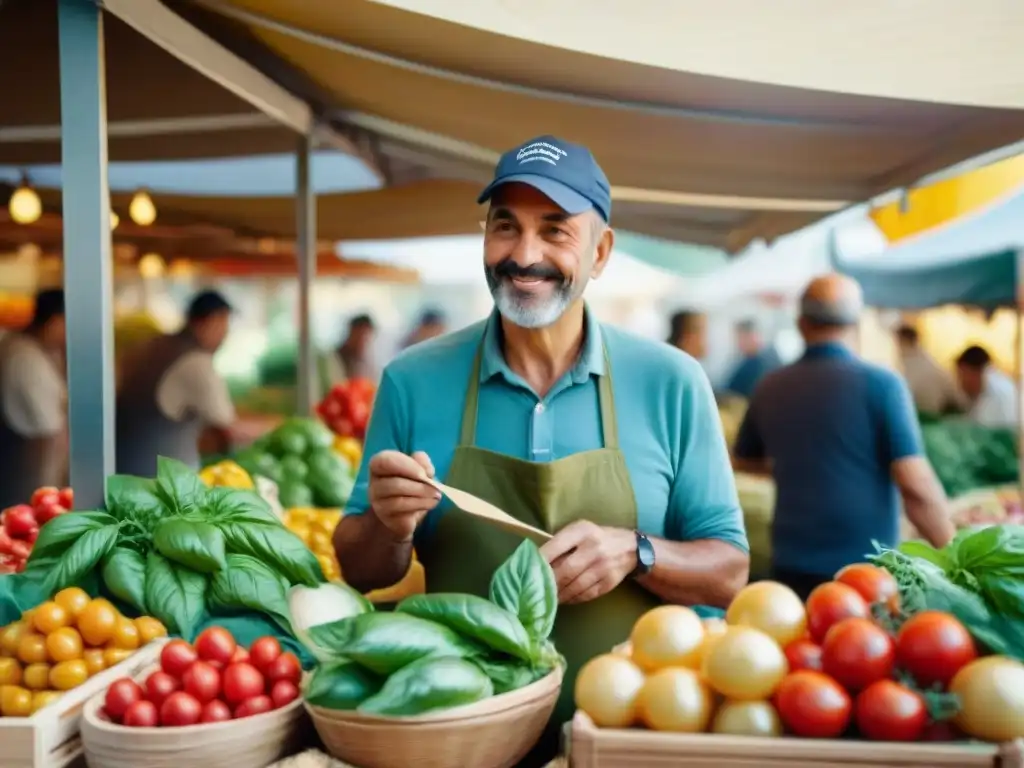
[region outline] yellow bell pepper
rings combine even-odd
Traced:
[[[200,473],[200,479],[209,487],[226,487],[240,489],[253,490],[255,486],[253,480],[245,470],[234,462],[225,460],[204,468]]]
[[[334,451],[348,461],[354,469],[358,468],[362,460],[363,450],[362,444],[356,438],[339,436],[335,438],[333,445]]]

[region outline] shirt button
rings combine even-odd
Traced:
[[[539,413],[543,413],[545,409],[545,407],[543,403],[538,403],[535,407],[535,412],[539,414]]]

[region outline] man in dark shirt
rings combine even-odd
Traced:
[[[732,373],[725,388],[727,392],[749,399],[763,376],[781,365],[781,361],[773,347],[765,346],[754,321],[746,320],[737,324],[736,329],[737,345],[742,355],[742,359]]]
[[[814,280],[802,296],[799,327],[807,346],[803,358],[766,376],[755,391],[733,450],[736,469],[773,475],[778,488],[773,527],[773,578],[787,584],[804,597],[817,585],[831,579],[838,569],[861,560],[872,551],[872,539],[889,548],[899,543],[900,498],[910,521],[933,546],[944,546],[954,535],[944,492],[922,452],[920,433],[909,391],[899,375],[858,358],[851,348],[862,307],[859,285],[844,276],[830,275]]]

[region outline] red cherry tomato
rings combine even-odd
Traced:
[[[64,506],[58,503],[52,503],[48,501],[36,507],[34,514],[35,518],[40,526],[61,515],[67,513],[68,509]]]
[[[215,699],[206,703],[203,707],[200,718],[200,723],[213,723],[226,721],[232,719],[232,713],[228,705],[219,699]]]
[[[266,673],[268,667],[280,656],[282,652],[280,644],[276,638],[268,636],[259,638],[250,646],[249,653],[249,661],[258,669],[262,672]]]
[[[39,533],[39,528],[32,529],[25,537],[23,540],[29,544],[34,544],[38,537]]]
[[[68,510],[74,509],[74,493],[72,487],[67,487],[60,490],[59,495],[59,501],[61,506]]]
[[[10,545],[10,554],[15,558],[21,560],[26,560],[31,554],[32,546],[27,540],[13,540]]]
[[[800,670],[786,676],[775,693],[775,705],[784,724],[794,735],[810,738],[838,738],[849,726],[852,704],[849,695],[836,681],[822,673],[809,670]]]
[[[221,688],[221,673],[208,663],[201,661],[196,661],[186,670],[182,677],[183,690],[202,703],[208,702],[214,699],[219,695]]]
[[[835,577],[835,581],[849,586],[857,591],[868,604],[885,604],[895,608],[898,604],[898,588],[895,579],[888,571],[868,563],[856,563],[848,566],[840,570]]]
[[[36,490],[32,495],[29,502],[30,506],[35,507],[44,501],[52,498],[56,503],[60,503],[60,489],[50,486],[44,486]]]
[[[268,681],[272,683],[282,680],[286,680],[298,685],[301,679],[302,672],[301,665],[296,655],[290,652],[285,652],[278,656],[267,668],[265,672]]]
[[[250,652],[241,646],[238,646],[231,658],[231,662],[246,662],[250,661]]]
[[[240,704],[235,710],[234,717],[238,719],[271,711],[274,707],[272,700],[269,696],[261,694],[247,699]]]
[[[174,639],[167,643],[161,652],[160,659],[160,664],[163,671],[179,680],[190,665],[197,660],[198,656],[194,648],[184,640]]]
[[[230,704],[237,705],[253,697],[263,694],[265,690],[265,677],[254,666],[246,662],[228,664],[223,674],[222,681],[224,699]]]
[[[144,699],[134,702],[128,707],[124,714],[122,724],[128,727],[157,727],[159,720],[159,715],[157,706],[152,702]]]
[[[286,705],[298,698],[299,692],[297,685],[287,680],[279,680],[271,686],[270,695],[271,700],[275,709]]]
[[[926,704],[922,696],[906,687],[890,680],[879,680],[864,689],[858,696],[855,703],[855,721],[861,735],[869,740],[890,741],[919,741],[925,733],[929,718]]]
[[[938,611],[925,611],[915,615],[903,624],[896,637],[896,657],[898,665],[910,673],[918,684],[925,687],[938,683],[946,686],[960,669],[977,657],[977,648],[971,635],[954,616]]]
[[[196,698],[185,692],[179,691],[172,694],[165,700],[160,708],[160,721],[162,725],[174,727],[187,726],[198,723],[202,712],[202,705]]]
[[[858,592],[849,586],[835,582],[829,582],[819,586],[812,591],[806,603],[809,633],[814,641],[821,643],[824,639],[825,635],[833,625],[846,618],[868,618],[870,614],[868,605]]]
[[[180,689],[181,685],[177,678],[174,677],[166,672],[158,670],[150,674],[145,681],[145,685],[146,697],[151,701],[159,708],[169,696]]]
[[[849,618],[834,625],[826,634],[822,648],[822,670],[850,691],[860,691],[874,682],[888,678],[892,675],[895,662],[895,646],[889,635],[877,625],[867,619]]]
[[[6,555],[11,554],[11,547],[14,540],[10,536],[1,526],[0,528],[0,554]]]
[[[226,664],[230,662],[237,647],[237,643],[231,634],[225,629],[221,627],[211,627],[204,630],[195,641],[195,649],[200,659],[204,661],[216,661]]]
[[[7,509],[3,515],[3,522],[5,530],[12,539],[24,538],[29,532],[38,528],[34,510],[26,505],[20,505]]]
[[[790,671],[805,669],[821,671],[821,662],[822,648],[811,640],[801,639],[793,642],[786,646],[785,653],[789,666]]]
[[[121,720],[130,705],[144,698],[144,691],[132,678],[123,678],[113,682],[107,690],[104,702],[104,708],[110,718],[116,722]]]

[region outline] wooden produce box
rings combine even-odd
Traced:
[[[857,766],[885,768],[1024,768],[1024,745],[1020,741],[1002,745],[975,743],[924,743],[904,744],[842,740],[738,737],[707,734],[682,734],[660,733],[642,729],[598,729],[584,713],[576,712],[572,727],[570,766],[576,768],[655,768],[661,766],[687,766],[691,768],[850,768]]]
[[[95,675],[80,686],[69,691],[52,703],[26,718],[0,717],[0,768],[62,768],[71,764],[81,755],[83,750],[79,735],[81,715],[85,702],[107,688],[114,681],[123,677],[133,677],[156,661],[166,640],[161,638],[151,642],[120,663]]]

